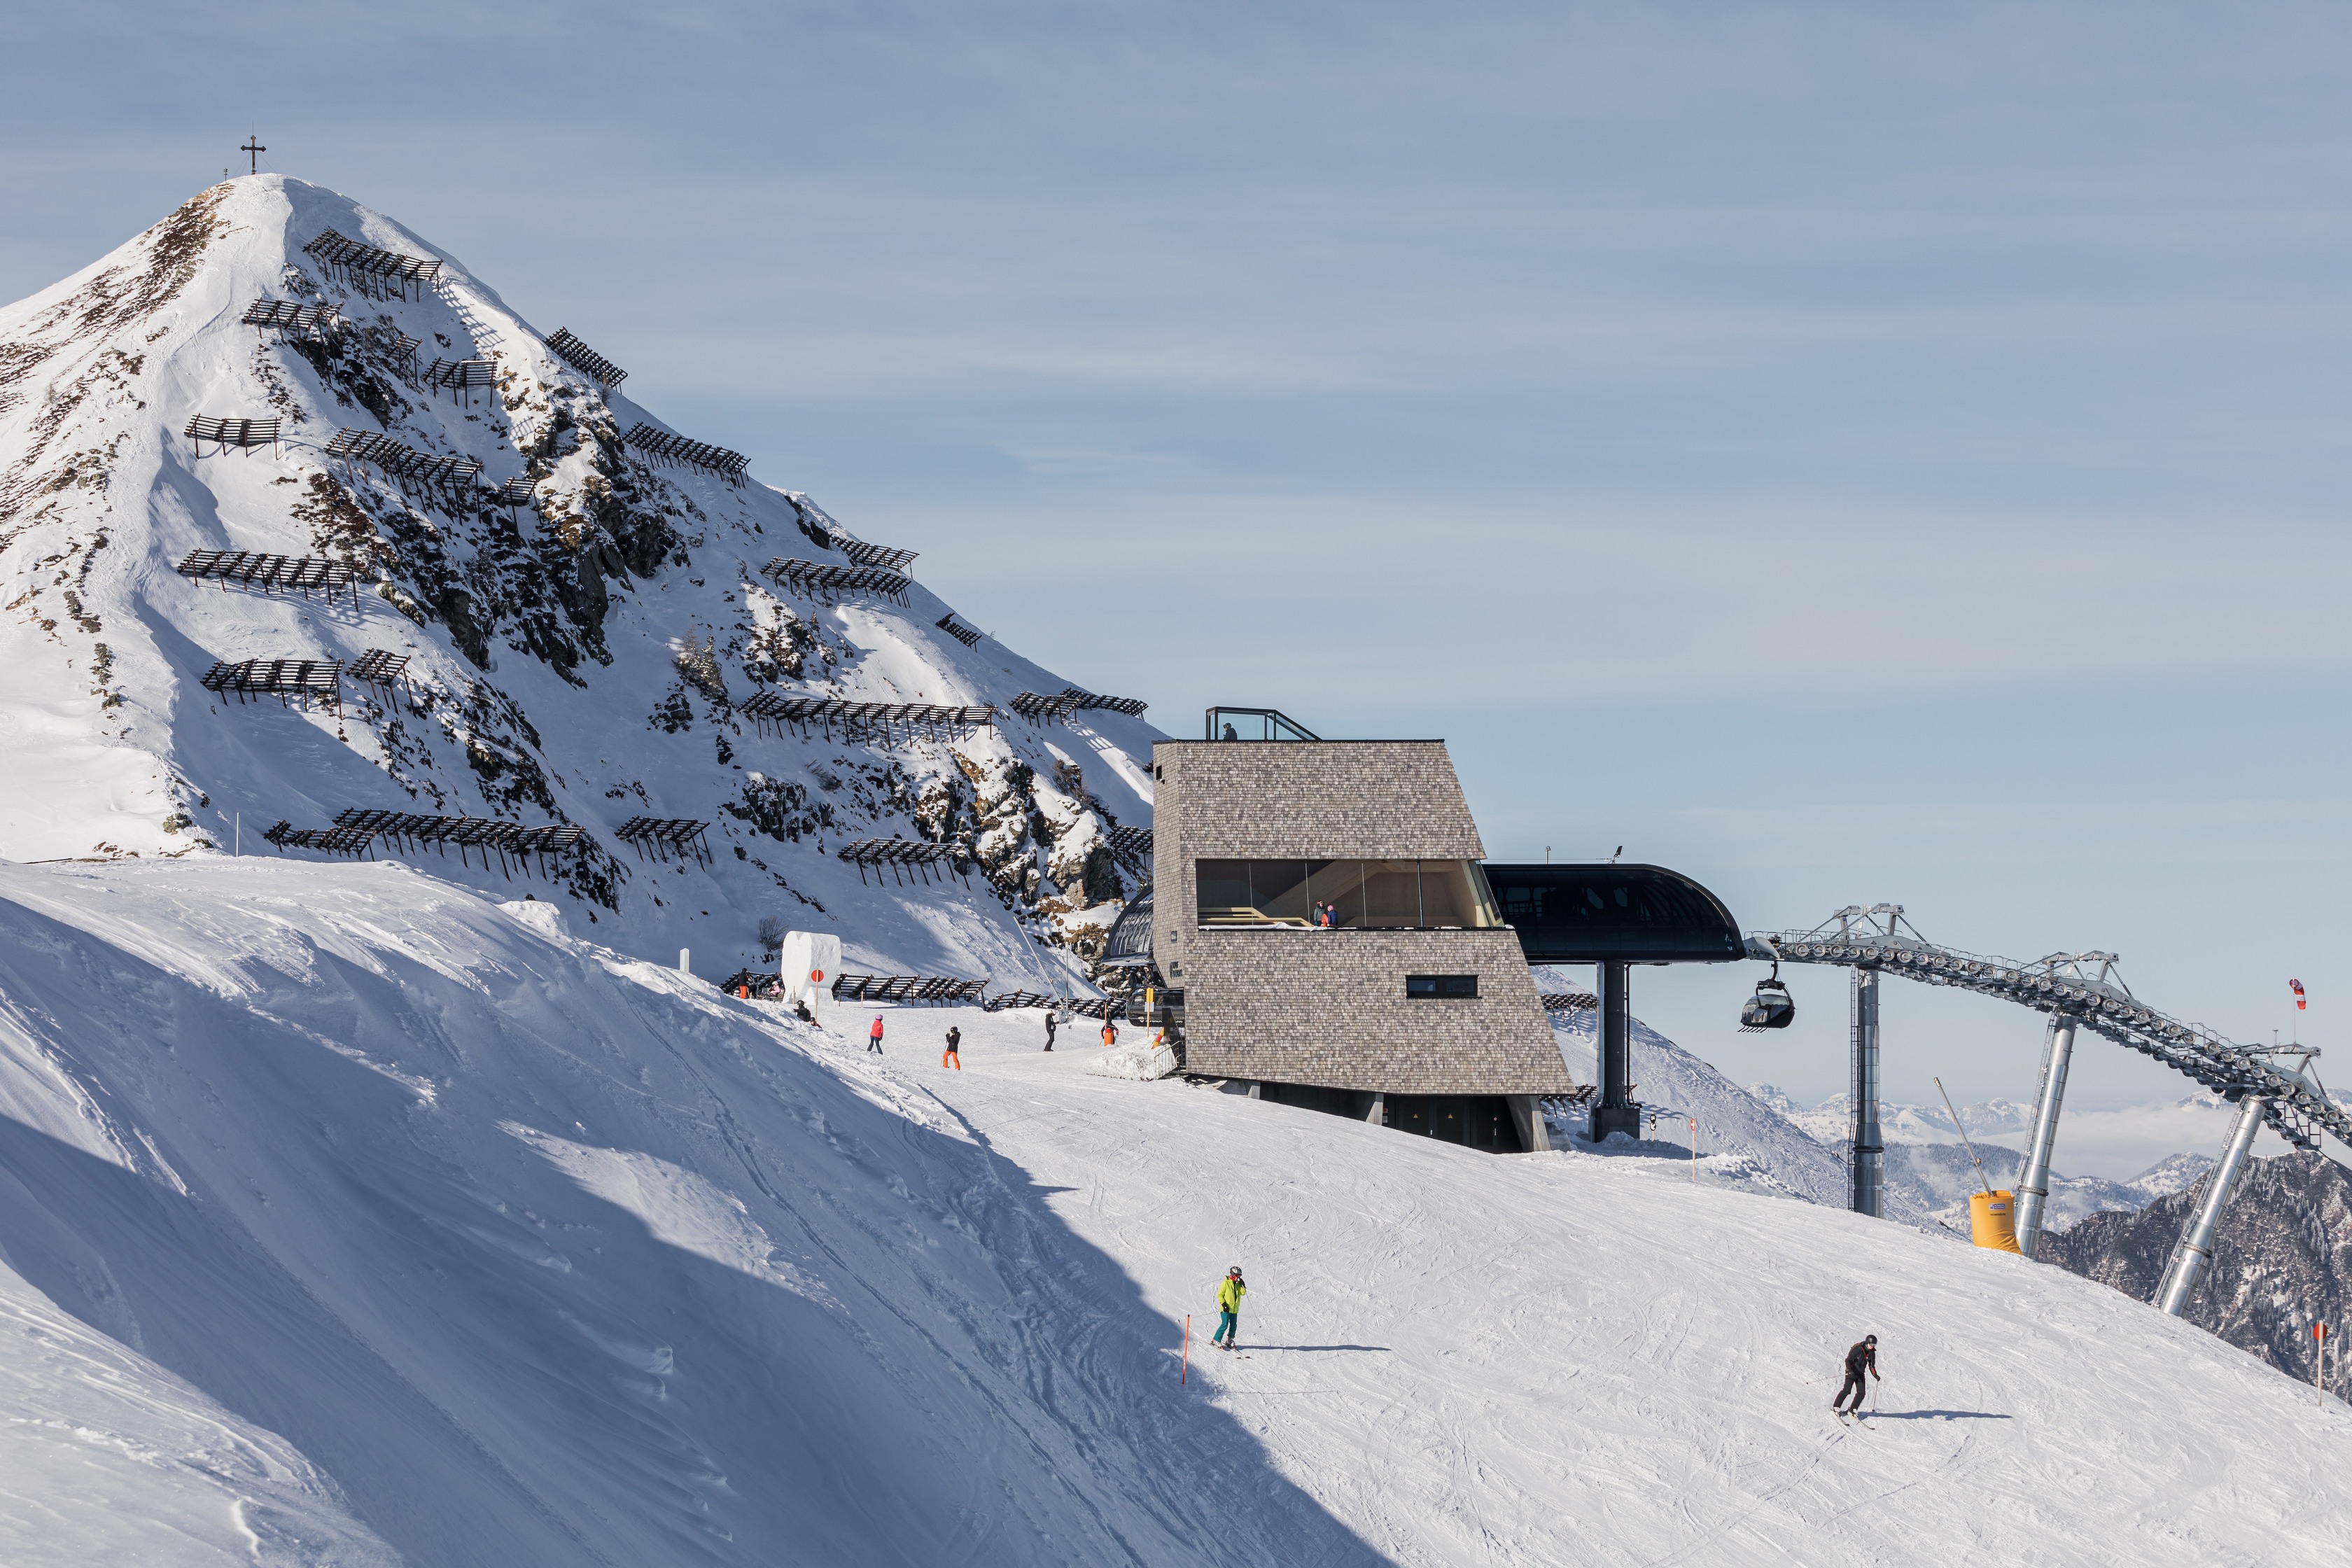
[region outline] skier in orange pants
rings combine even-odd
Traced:
[[[961,1071],[960,1049],[961,1027],[951,1026],[945,1036],[946,1047],[943,1053],[942,1061],[943,1068],[951,1068]]]

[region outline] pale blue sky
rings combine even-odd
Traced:
[[[1144,697],[1175,733],[1211,700],[1278,705],[1327,734],[1447,736],[1496,855],[1646,858],[1698,874],[1753,928],[1811,924],[1842,902],[1895,899],[1936,939],[2014,956],[2105,945],[2155,1004],[2250,1038],[2286,1024],[2289,973],[2312,988],[2315,1037],[2352,1013],[2342,888],[2352,850],[2343,736],[2351,142],[2342,116],[2352,19],[2329,5],[1528,6],[1017,5],[82,5],[0,16],[0,296],[15,298],[86,263],[217,175],[253,123],[273,167],[351,192],[445,245],[544,330],[566,324],[633,371],[630,392],[873,537],[924,551],[924,577],[971,618],[1094,688]],[[1729,1029],[1745,973],[1645,974],[1636,1005],[1727,1070],[1824,1094],[1844,1079],[1843,977],[1799,975],[1800,1027],[1766,1044]],[[1898,989],[1888,1001],[1891,1092],[2029,1095],[2039,1030],[1992,1004]],[[2084,1100],[2169,1095],[2177,1082],[2102,1047],[2076,1069]]]

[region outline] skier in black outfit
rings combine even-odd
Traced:
[[[1879,1376],[1875,1364],[1875,1335],[1871,1333],[1851,1347],[1844,1357],[1845,1380],[1833,1405],[1833,1410],[1842,1416],[1848,1414],[1844,1402],[1849,1392],[1853,1394],[1852,1413],[1858,1414],[1863,1400],[1865,1371],[1872,1379]]]
[[[1045,1022],[1045,1026],[1046,1042],[1044,1049],[1049,1053],[1054,1049],[1055,1033],[1058,1026],[1057,1016],[1054,1010],[1048,1009]]]

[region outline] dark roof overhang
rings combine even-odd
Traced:
[[[1746,956],[1742,935],[1724,902],[1696,880],[1665,868],[1638,864],[1511,864],[1489,862],[1483,867],[1507,922],[1515,928],[1530,963],[1619,962],[1654,963],[1733,962]]]

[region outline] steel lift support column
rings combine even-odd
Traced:
[[[1628,988],[1630,965],[1623,961],[1609,961],[1599,963],[1597,1065],[1599,1096],[1591,1112],[1590,1138],[1598,1143],[1617,1131],[1639,1137],[1642,1108],[1631,1102],[1628,1089],[1630,1013]]]
[[[2016,1237],[2021,1253],[2032,1258],[2046,1213],[2051,1164],[2076,1030],[2076,1018],[2067,1014],[2052,1014],[2049,1020],[2043,1071],[2037,1099],[2034,1128],[2018,1195],[2016,1213]]]
[[[1879,1114],[1880,1016],[1880,974],[1875,965],[1860,964],[1853,972],[1852,1055],[1851,1211],[1877,1218],[1881,1215],[1884,1183],[1884,1153]]]
[[[2205,1199],[2174,1253],[2156,1300],[2160,1310],[2176,1317],[2182,1316],[2189,1298],[2210,1262],[2213,1239],[2221,1216],[2247,1165],[2252,1143],[2263,1123],[2266,1097],[2249,1093],[2242,1098],[2240,1117],[2223,1158],[2210,1176]]]

